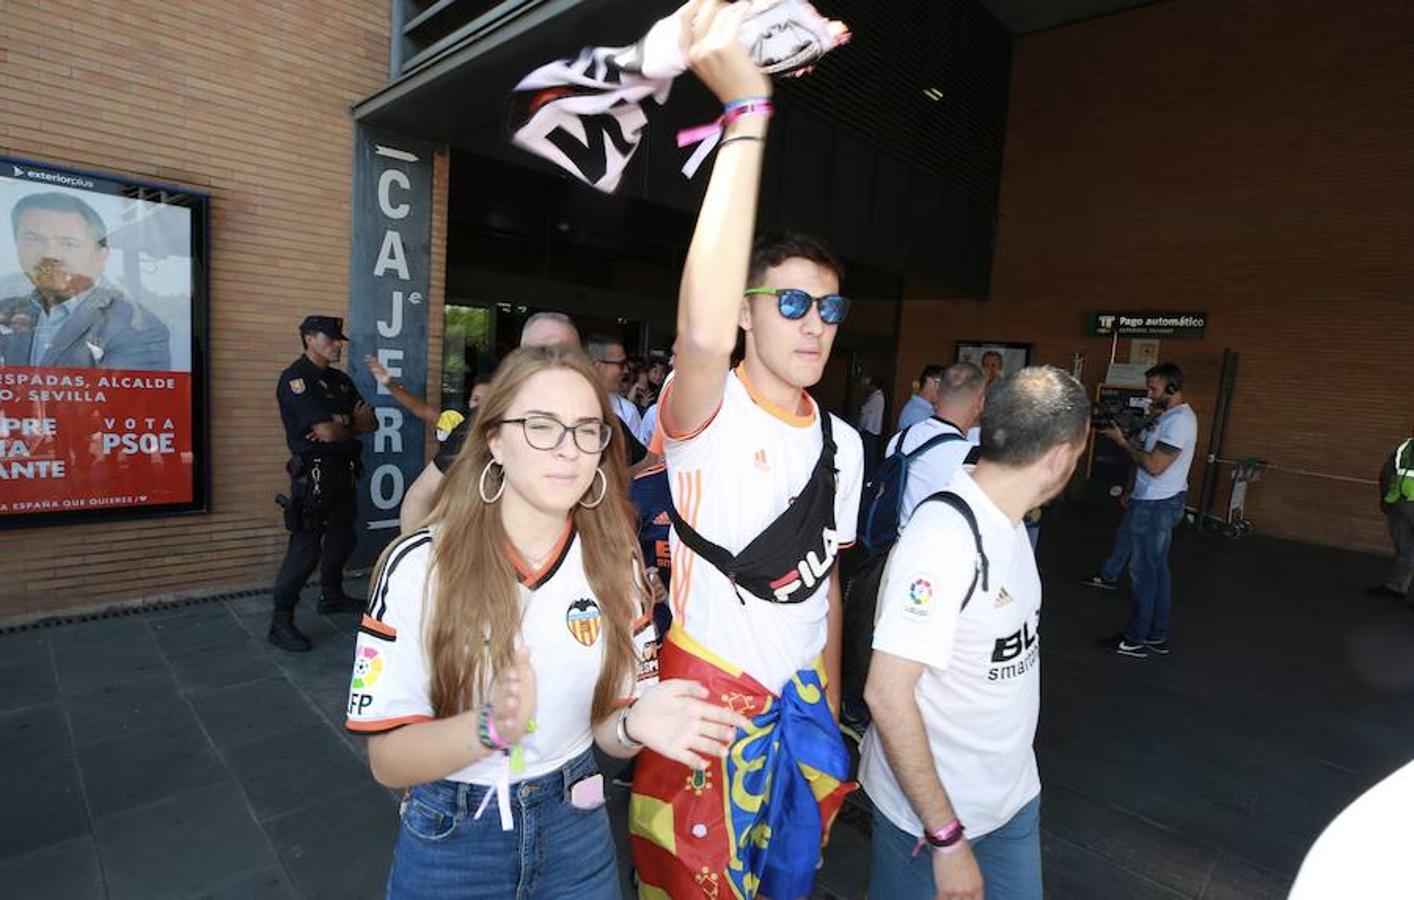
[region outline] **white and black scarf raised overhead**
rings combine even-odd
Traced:
[[[643,39],[628,47],[584,48],[576,57],[547,64],[530,73],[516,86],[512,99],[511,125],[514,144],[549,161],[602,192],[614,191],[640,142],[651,106],[661,106],[667,101],[674,79],[688,70],[681,41],[683,9],[656,23]],[[807,0],[742,0],[760,7],[744,21],[742,39],[758,66],[767,74],[785,74],[800,71],[849,38],[846,28],[823,18]]]

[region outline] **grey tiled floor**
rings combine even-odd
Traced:
[[[1060,512],[1047,515],[1041,555],[1045,578],[1043,707],[1037,747],[1043,778],[1043,841],[1047,894],[1059,898],[1281,897],[1320,827],[1361,791],[1414,754],[1414,612],[1364,597],[1358,587],[1379,577],[1382,559],[1255,538],[1237,543],[1186,535],[1174,550],[1178,573],[1173,657],[1140,661],[1106,655],[1093,642],[1124,624],[1125,599],[1076,586],[1104,554],[1109,522],[1100,516]],[[255,596],[0,636],[0,892],[23,898],[380,897],[397,823],[395,799],[368,777],[360,741],[340,727],[356,617],[318,617],[307,599],[299,620],[317,644],[308,654],[283,654],[264,644],[269,597]],[[816,894],[841,898],[863,897],[868,867],[867,812],[857,807],[841,817]],[[621,838],[625,795],[616,791],[611,807]]]

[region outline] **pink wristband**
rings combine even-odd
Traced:
[[[930,843],[937,845],[946,844],[953,841],[957,835],[963,832],[964,828],[962,824],[958,819],[954,819],[936,831],[926,836]]]
[[[508,743],[501,738],[496,728],[494,720],[494,710],[488,705],[486,713],[485,720],[487,735],[496,746],[503,750],[509,746]]]
[[[925,847],[929,847],[935,852],[946,854],[957,852],[966,842],[964,834],[965,828],[959,820],[955,818],[938,830],[927,833],[919,838],[911,854],[915,856]]]
[[[749,115],[763,115],[769,117],[774,114],[774,106],[769,98],[748,98],[727,104],[722,115],[712,122],[679,131],[677,135],[678,148],[682,148],[695,144],[699,145],[682,169],[684,174],[691,178],[711,151],[718,146],[727,125]]]

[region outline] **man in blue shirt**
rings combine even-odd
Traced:
[[[945,368],[941,365],[929,363],[923,370],[918,379],[918,392],[912,395],[900,412],[897,430],[901,432],[917,422],[925,420],[934,414],[934,407],[938,399],[938,394]]]

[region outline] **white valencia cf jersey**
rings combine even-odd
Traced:
[[[607,622],[584,573],[579,537],[570,523],[543,569],[531,572],[513,553],[509,555],[519,574],[522,609],[521,637],[537,679],[536,730],[523,738],[524,769],[512,775],[512,781],[534,778],[563,766],[592,745],[591,705],[605,654]],[[426,626],[427,612],[435,601],[435,579],[430,574],[435,534],[425,529],[398,539],[370,595],[357,642],[348,703],[346,728],[359,733],[377,733],[433,719]],[[640,660],[638,676],[640,685],[657,677],[651,620],[645,615],[634,625]],[[455,781],[494,784],[504,763],[493,755],[446,777]]]
[[[975,514],[989,566],[986,587],[980,577],[969,599],[977,557],[975,537],[960,512],[940,501],[924,503],[915,511],[889,558],[879,593],[873,649],[926,665],[913,694],[923,719],[937,773],[970,838],[981,837],[1004,824],[1041,791],[1033,747],[1039,709],[1040,661],[1039,628],[1041,586],[1025,525],[1011,523],[963,469],[946,486],[965,501]],[[860,780],[877,809],[900,829],[922,835],[922,824],[897,782],[876,732],[871,726],[862,749]]]
[[[683,520],[710,541],[737,555],[782,514],[810,480],[823,447],[819,415],[828,415],[807,395],[801,395],[801,412],[780,410],[755,395],[741,368],[728,374],[720,408],[709,422],[694,434],[671,434],[660,416],[672,499]],[[671,594],[675,623],[705,647],[755,677],[767,690],[779,691],[795,672],[810,665],[826,643],[830,571],[813,571],[807,563],[786,582],[775,585],[777,596],[788,596],[791,602],[770,602],[754,597],[744,598],[727,577],[681,543],[675,529],[671,537],[672,567]],[[856,431],[832,415],[836,476],[833,542],[843,548],[854,542],[862,478],[862,444]]]

